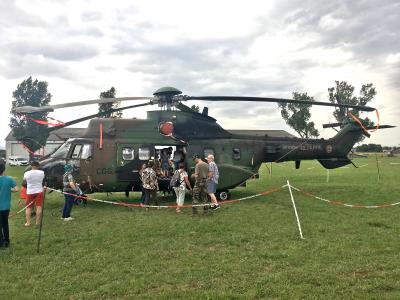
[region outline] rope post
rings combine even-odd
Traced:
[[[376,159],[377,171],[378,175],[377,173],[377,180],[379,183],[380,179],[380,174],[379,163],[377,154],[375,154]]]
[[[299,232],[301,239],[304,239],[302,232],[302,231],[299,218],[298,215],[297,210],[293,196],[290,183],[289,184],[289,180],[287,180],[287,186],[289,190],[295,214],[298,226]]]
[[[270,164],[270,181],[272,178],[272,161]]]
[[[41,238],[42,228],[44,212],[45,199],[46,191],[47,190],[43,189],[43,195],[42,212],[40,222],[39,233],[38,237],[37,250],[38,255],[40,251],[40,246]]]

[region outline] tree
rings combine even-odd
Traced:
[[[100,103],[99,106],[99,113],[101,112],[105,112],[111,109],[120,108],[120,103],[122,102],[118,101],[117,102],[105,103]],[[110,90],[100,93],[100,98],[115,98],[116,94],[116,91],[114,87],[111,87]],[[122,111],[118,111],[116,112],[112,112],[104,114],[100,117],[107,118],[122,118]]]
[[[377,92],[372,83],[366,84],[361,86],[360,93],[360,97],[352,96],[355,88],[350,84],[345,81],[335,81],[336,86],[334,87],[328,88],[329,97],[329,101],[333,103],[347,104],[363,106],[367,104],[376,96]],[[346,122],[349,118],[348,113],[348,109],[344,108],[336,108],[333,114],[338,122]],[[365,126],[372,126],[375,124],[368,118],[363,118],[365,119],[360,119]],[[358,118],[360,118],[360,112],[356,110],[352,110],[352,114]]]
[[[33,153],[45,145],[49,134],[49,132],[46,127],[34,121],[35,120],[40,120],[45,121],[48,114],[48,112],[38,112],[30,114],[28,118],[17,114],[13,111],[16,107],[25,106],[41,107],[49,104],[51,99],[51,95],[48,91],[48,83],[44,81],[32,80],[32,77],[30,77],[17,86],[17,88],[13,93],[13,98],[10,122],[9,126],[13,130],[13,134],[16,139],[24,144],[27,148],[30,154],[30,159],[33,160]]]
[[[292,128],[303,138],[318,137],[319,133],[315,126],[314,122],[310,122],[309,120],[311,117],[310,109],[312,105],[310,104],[281,103],[277,103],[281,109],[281,114],[286,123]],[[310,101],[314,101],[313,97],[308,96],[307,93],[303,93],[293,92],[293,100]]]
[[[195,111],[199,113],[200,111],[200,107],[197,105],[192,105],[190,108]]]
[[[356,147],[356,151],[361,152],[382,152],[383,150],[382,146],[379,144],[363,144],[361,145]]]

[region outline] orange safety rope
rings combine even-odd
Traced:
[[[370,130],[370,132],[374,132],[378,130],[380,126],[380,118],[378,110],[376,108],[375,112],[376,110],[377,120],[378,120],[377,123],[376,128],[372,130]]]
[[[379,129],[380,125],[380,118],[378,110],[376,108],[375,112],[376,111],[378,121],[375,129],[371,130],[368,130],[362,123],[360,119],[355,116],[355,115],[350,112],[348,112],[348,113],[363,130],[364,132],[368,134],[368,131],[373,132]]]
[[[86,196],[82,196],[70,193],[64,192],[54,189],[47,187],[47,188],[56,192],[63,193],[61,194],[71,195],[78,199],[81,199],[90,201],[99,202],[127,207],[131,207],[152,208],[177,208],[179,205],[151,205],[135,204],[123,202],[118,202],[98,199],[92,198]],[[272,193],[277,192],[283,188],[280,187],[276,187],[255,195],[244,197],[239,199],[231,200],[227,200],[219,202],[220,205],[231,203],[236,203],[253,198],[267,195]],[[206,204],[186,205],[179,206],[179,208],[190,208],[194,207],[211,206],[211,202]]]
[[[323,198],[301,189],[293,186],[291,186],[291,188],[303,194],[303,195],[317,199],[333,205],[346,206],[344,207],[355,208],[361,208],[372,209],[387,208],[396,206],[400,204],[400,202],[382,204],[378,205],[368,205],[354,204],[350,204],[340,201],[334,201]]]

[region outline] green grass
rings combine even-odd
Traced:
[[[279,192],[239,203],[227,204],[207,217],[190,218],[190,210],[185,210],[183,215],[176,215],[174,210],[151,210],[147,212],[139,208],[132,209],[92,202],[85,207],[74,207],[72,214],[77,219],[68,223],[61,221],[59,211],[64,203],[61,196],[54,193],[47,195],[40,255],[36,253],[38,230],[34,227],[25,229],[23,214],[10,218],[12,247],[10,251],[0,251],[0,299],[38,298],[43,299],[195,299],[394,299],[400,299],[399,207],[380,209],[358,209],[332,205],[294,192],[305,240],[300,240],[288,189]],[[378,180],[375,158],[356,159],[356,164],[368,166],[357,169],[350,167],[330,171],[330,182],[326,182],[327,171],[314,161],[303,162],[300,170],[294,170],[294,163],[273,164],[273,174],[269,176],[265,167],[260,170],[260,180],[250,180],[246,188],[237,188],[231,192],[234,199],[265,191],[272,187],[284,185],[288,178],[292,185],[328,199],[353,204],[371,205],[398,202],[400,193],[399,176],[400,166],[389,162],[400,162],[398,158],[380,158],[380,180]],[[94,194],[96,198],[125,201],[123,194]],[[21,179],[22,168],[7,168],[8,175]],[[22,207],[15,204],[19,195],[14,195],[13,212]],[[139,194],[132,194],[130,202],[137,203]],[[173,198],[167,198],[164,202],[171,203]]]

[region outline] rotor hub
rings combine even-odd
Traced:
[[[162,87],[153,93],[154,97],[153,101],[157,103],[159,107],[166,107],[167,110],[171,110],[171,107],[175,105],[175,102],[180,101],[176,99],[176,96],[181,94],[183,93],[179,90],[173,87]]]

